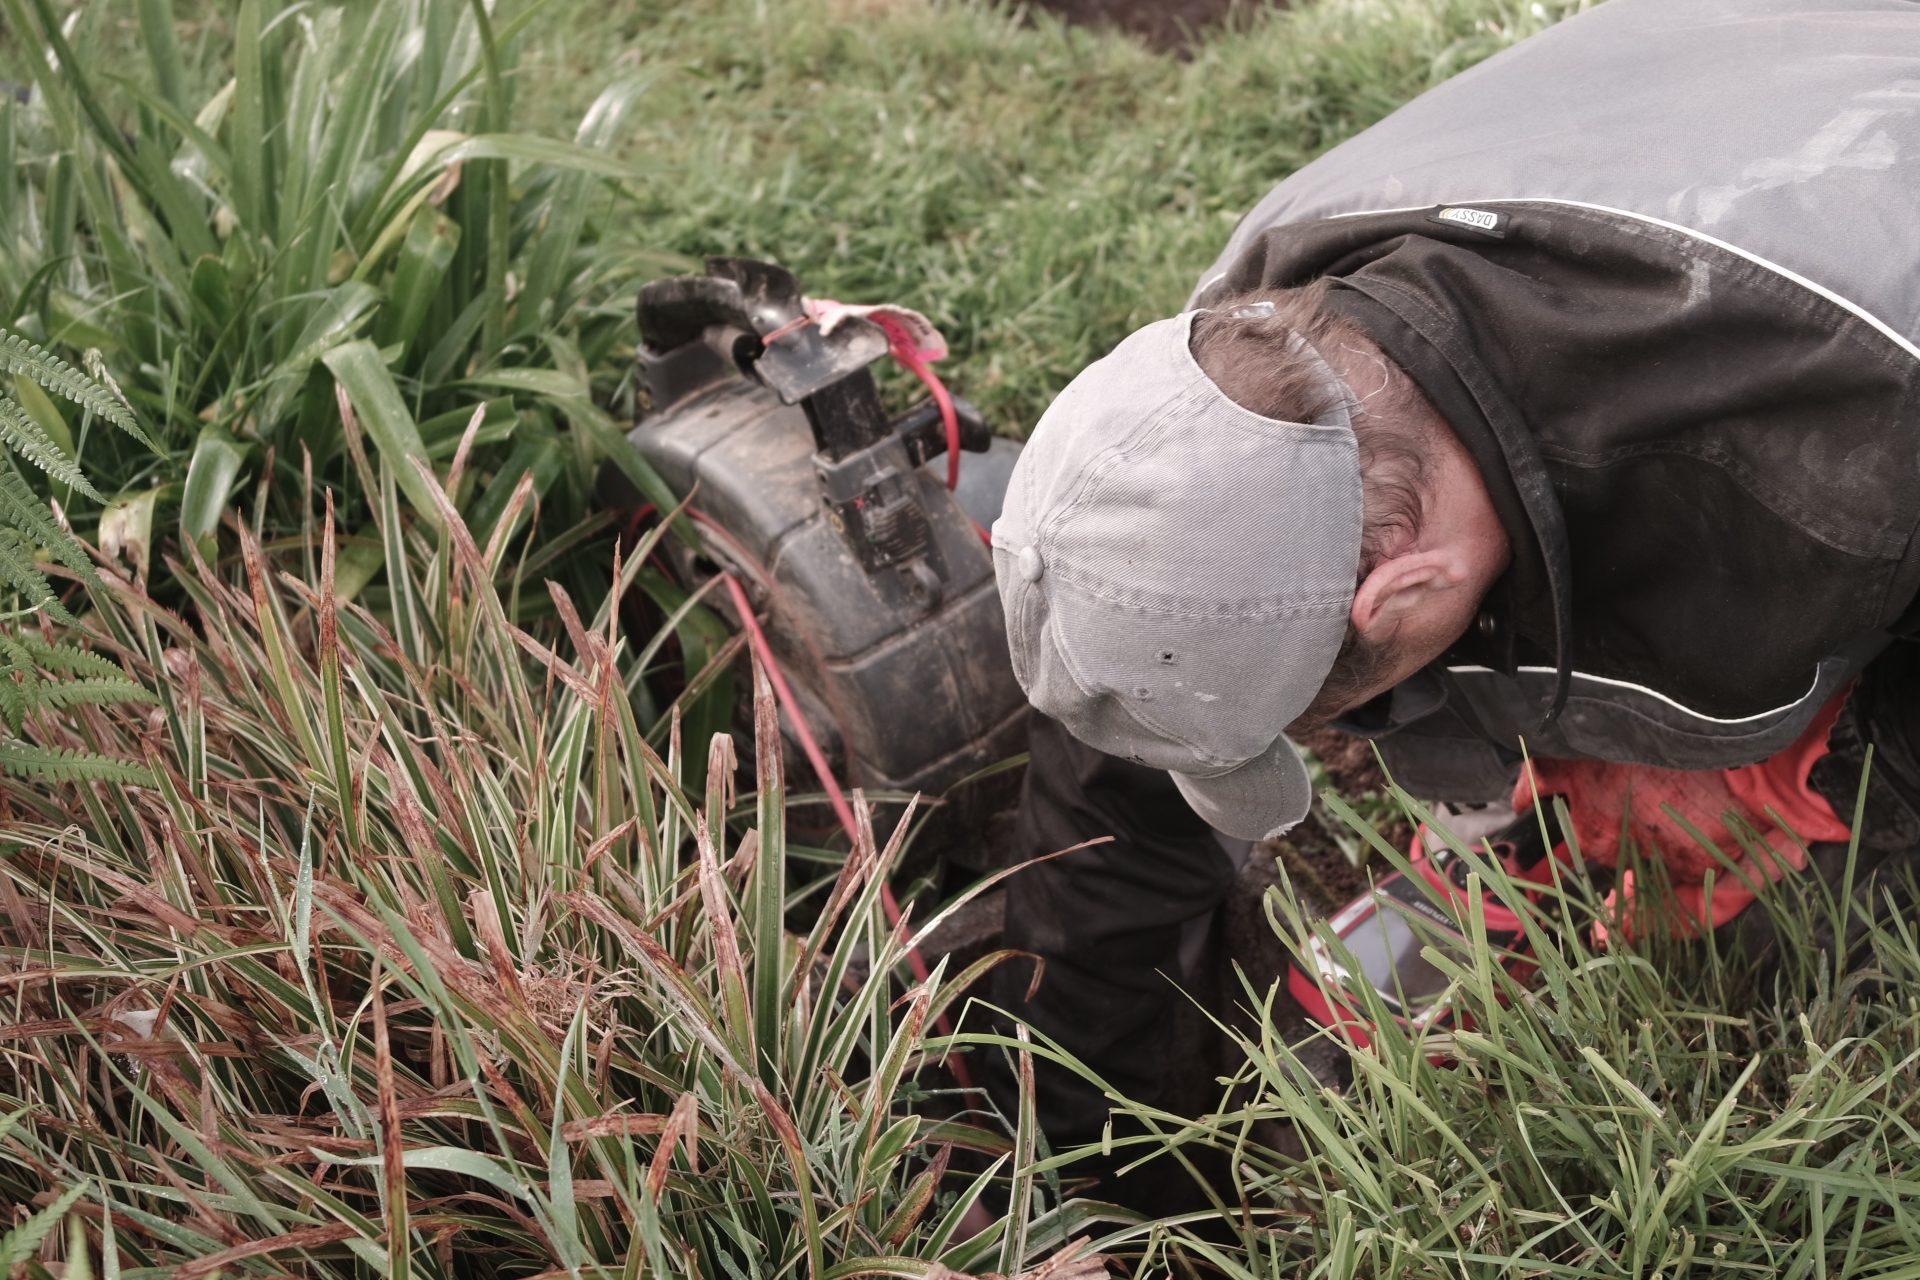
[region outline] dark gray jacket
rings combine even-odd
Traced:
[[[1745,764],[1777,752],[1899,630],[1920,583],[1920,15],[1920,4],[1902,0],[1610,0],[1447,82],[1283,182],[1248,215],[1194,297],[1199,304],[1248,287],[1334,278],[1332,298],[1413,376],[1479,460],[1517,554],[1474,631],[1446,658],[1360,715],[1352,726],[1377,735],[1397,778],[1420,794],[1463,799],[1495,793],[1511,776],[1516,749],[1690,768]]]

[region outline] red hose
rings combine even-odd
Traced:
[[[927,363],[910,353],[905,354],[896,346],[893,351],[894,357],[926,385],[941,414],[947,447],[947,473],[945,483],[949,491],[956,490],[959,480],[962,448],[957,414],[950,395],[942,382]],[[991,533],[976,521],[969,520],[972,527],[983,543],[991,547]]]
[[[779,704],[789,712],[804,753],[826,792],[837,817],[850,839],[857,839],[856,820],[849,804],[832,773],[825,755],[800,711],[743,587],[735,574],[726,571],[722,576],[749,636],[750,644],[766,671]],[[898,910],[892,900],[890,891],[883,888],[883,896],[889,909],[890,924],[898,925]],[[923,965],[915,973],[924,980]]]
[[[853,811],[792,691],[741,582],[734,573],[722,570],[722,576],[748,636],[749,643],[765,669],[779,704],[787,711],[801,746],[850,842],[858,846],[858,830]],[[903,914],[889,884],[880,884],[881,904],[896,938],[904,943],[908,939],[903,924]],[[916,980],[924,985],[930,978],[930,970],[916,947],[907,946],[906,959]],[[963,1089],[973,1089],[973,1083],[964,1061],[949,1055],[944,1063]],[[708,515],[689,507],[689,515],[705,527],[733,541]],[[942,1036],[952,1032],[944,1014],[935,1023]]]
[[[733,572],[721,572],[752,647],[766,671],[778,702],[788,713],[803,750],[849,840],[857,846],[859,838],[855,816],[784,675],[742,584]],[[957,413],[949,392],[927,361],[921,358],[911,338],[896,326],[886,326],[891,354],[926,385],[940,413],[947,447],[946,488],[956,489],[960,473],[961,440]],[[889,884],[881,882],[880,898],[890,926],[901,943],[907,942],[902,913]],[[717,523],[697,509],[687,508],[689,516],[733,545],[734,551],[745,563],[753,560]],[[929,969],[916,947],[907,946],[907,962],[918,983],[929,981]],[[949,1055],[944,1064],[964,1090],[974,1087],[964,1061]],[[769,343],[813,319],[804,315],[764,339]],[[969,521],[982,541],[991,546],[991,534],[980,523]],[[935,1023],[942,1036],[952,1032],[944,1014]],[[635,525],[654,509],[650,505],[634,516]]]
[[[961,442],[957,413],[949,393],[941,380],[928,364],[911,351],[895,343],[891,352],[899,362],[923,382],[936,404],[941,416],[947,447],[947,462],[946,487],[951,491],[958,487],[960,468]]]

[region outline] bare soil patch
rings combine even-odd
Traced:
[[[1081,25],[1114,27],[1137,37],[1154,50],[1178,55],[1187,52],[1195,41],[1236,13],[1244,13],[1277,0],[1092,0],[1033,0],[1036,5]]]

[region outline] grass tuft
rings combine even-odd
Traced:
[[[1454,980],[1449,999],[1464,1021],[1455,1029],[1413,1035],[1372,1002],[1373,1047],[1360,1050],[1332,1031],[1290,1045],[1277,1032],[1285,989],[1244,988],[1256,1030],[1233,1032],[1247,1063],[1217,1112],[1170,1135],[1173,1150],[1192,1143],[1232,1150],[1239,1185],[1220,1192],[1238,1206],[1233,1247],[1194,1241],[1227,1275],[1676,1277],[1905,1275],[1920,1252],[1920,1092],[1920,938],[1911,925],[1914,884],[1891,874],[1854,901],[1793,873],[1749,908],[1744,940],[1728,932],[1693,941],[1662,925],[1659,865],[1636,867],[1635,939],[1594,882],[1572,873],[1527,913],[1536,973],[1516,978],[1476,928],[1464,958],[1428,945],[1422,954]],[[1308,935],[1329,936],[1284,887],[1269,893],[1269,916],[1298,957]],[[1471,894],[1525,900],[1497,860],[1475,856]],[[1609,927],[1612,945],[1594,942],[1594,925]],[[1411,820],[1428,816],[1400,793]]]
[[[731,796],[721,768],[705,801],[685,787],[683,753],[655,751],[631,693],[614,601],[574,619],[573,638],[533,636],[509,619],[504,598],[516,585],[504,547],[481,549],[442,493],[443,538],[406,519],[384,459],[376,531],[394,550],[396,612],[381,617],[337,594],[335,529],[325,521],[319,582],[301,579],[298,553],[269,553],[243,531],[243,567],[173,566],[192,604],[192,619],[109,572],[85,621],[57,637],[117,661],[158,706],[32,706],[23,715],[24,751],[127,760],[123,774],[45,767],[36,781],[0,780],[0,1045],[0,1201],[34,1211],[6,1239],[22,1259],[74,1246],[47,1224],[65,1217],[104,1272],[166,1268],[186,1278],[225,1274],[935,1274],[998,1250],[1022,1265],[1066,1243],[1021,1207],[982,1237],[962,1241],[956,1223],[991,1185],[950,1165],[960,1147],[991,1171],[1008,1139],[965,1122],[926,1039],[927,1012],[959,994],[943,971],[903,993],[890,979],[904,954],[877,897],[901,850],[857,844],[822,910],[796,912],[785,883],[778,725],[765,681],[755,678],[761,795]]]

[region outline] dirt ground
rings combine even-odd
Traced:
[[[1181,53],[1200,35],[1229,17],[1234,10],[1247,11],[1261,0],[1244,0],[1034,0],[1038,7],[1052,11],[1077,24],[1114,26],[1140,38],[1150,47],[1163,52]]]

